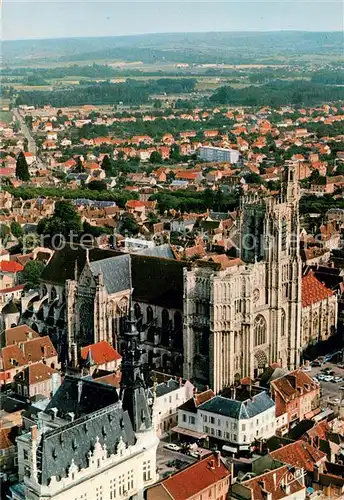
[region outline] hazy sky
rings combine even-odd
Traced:
[[[181,2],[164,0],[148,2],[144,1],[88,0],[3,0],[2,19],[2,39],[46,38],[90,36],[110,36],[145,33],[200,31],[251,31],[296,30],[321,31],[343,30],[343,0],[322,1],[314,0],[292,0],[287,2],[278,0],[205,1],[185,0]]]

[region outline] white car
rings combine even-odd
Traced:
[[[178,445],[173,443],[169,443],[164,446],[164,447],[172,451],[181,451],[182,447]]]
[[[325,375],[323,378],[324,381],[326,382],[330,382],[332,381],[334,377],[330,375]]]

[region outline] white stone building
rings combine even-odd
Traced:
[[[171,429],[177,424],[177,415],[178,407],[190,399],[193,395],[194,387],[189,381],[185,381],[171,378],[165,382],[159,383],[155,383],[153,388],[151,388],[149,392],[154,401],[153,406],[153,421],[156,434],[159,438],[166,436]]]
[[[197,414],[189,415],[189,413],[181,408],[178,412],[178,427],[185,427],[198,433],[209,437],[221,442],[232,449],[233,453],[240,451],[246,451],[250,450],[252,443],[257,439],[266,439],[274,435],[276,430],[275,411],[275,404],[265,390],[245,400],[241,401],[218,395],[200,405],[197,409]],[[190,423],[190,415],[193,419]]]

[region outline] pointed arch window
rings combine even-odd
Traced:
[[[255,318],[254,325],[254,345],[257,346],[261,345],[266,343],[266,330],[267,330],[265,318],[261,315],[259,315]]]
[[[286,334],[286,315],[284,310],[282,308],[281,317],[281,335],[283,338]]]
[[[284,217],[282,220],[281,231],[281,235],[282,239],[281,243],[282,247],[282,251],[285,251],[287,248],[287,221]]]

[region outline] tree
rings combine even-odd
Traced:
[[[24,154],[21,150],[17,158],[16,167],[16,177],[21,180],[24,181],[28,181],[30,180],[30,176],[28,167],[26,159]]]
[[[21,226],[18,222],[14,221],[12,221],[10,226],[11,232],[14,237],[18,239],[23,236],[23,230]]]
[[[249,184],[262,184],[263,181],[262,180],[259,174],[258,174],[254,172],[250,172],[244,176],[245,181]]]
[[[23,276],[26,283],[26,288],[30,289],[32,288],[36,288],[39,286],[39,282],[40,278],[45,266],[42,262],[35,260],[31,260],[25,265]]]
[[[8,237],[9,236],[11,231],[10,232],[10,227],[4,224],[0,224],[0,239],[4,239]]]
[[[139,232],[139,227],[133,215],[128,213],[123,215],[121,223],[121,228],[120,233],[124,235],[124,234],[128,233],[131,235],[135,235]]]
[[[110,172],[112,168],[112,163],[108,155],[105,155],[102,162],[101,167],[106,173]]]
[[[150,156],[150,162],[154,164],[163,162],[162,161],[162,157],[161,153],[157,151],[153,151]]]
[[[107,185],[104,181],[100,180],[95,180],[88,183],[87,188],[91,190],[100,191],[106,191],[107,189]]]
[[[85,170],[83,164],[83,162],[81,160],[80,156],[79,156],[76,161],[75,172],[78,173],[83,173]]]
[[[28,139],[26,138],[24,138],[24,151],[27,152],[28,150]]]
[[[175,144],[173,144],[170,149],[170,159],[177,161],[179,161],[181,160],[180,149],[179,145]]]
[[[217,211],[221,211],[224,202],[224,198],[223,193],[220,187],[219,187],[216,192],[214,198],[214,206]]]
[[[343,163],[338,165],[337,164],[336,171],[336,175],[344,175],[344,165]]]
[[[159,221],[159,220],[155,213],[151,211],[149,213],[148,211],[147,217],[150,223],[153,224],[158,223]]]
[[[161,100],[157,99],[155,99],[153,105],[155,109],[160,109],[162,107],[162,103]]]
[[[82,227],[80,215],[79,215],[72,204],[68,201],[61,200],[61,201],[56,202],[55,209],[52,217],[42,219],[39,223],[37,229],[38,234],[43,234],[52,237],[58,234],[68,237],[71,232],[78,234],[82,231]]]

